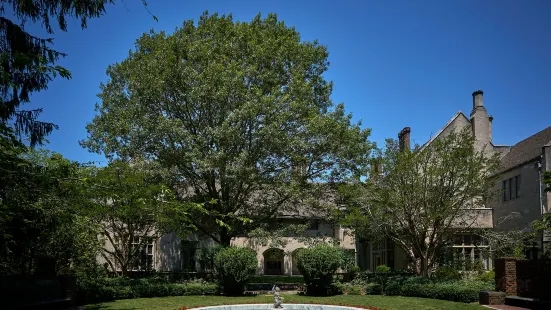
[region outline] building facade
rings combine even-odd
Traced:
[[[522,141],[512,146],[494,144],[492,137],[492,127],[493,117],[489,115],[484,103],[483,92],[479,90],[473,93],[472,110],[468,116],[459,110],[425,145],[450,133],[468,128],[474,135],[476,149],[489,155],[500,154],[500,168],[497,174],[496,192],[499,193],[490,205],[481,206],[472,212],[477,212],[476,228],[469,231],[462,231],[457,233],[452,246],[453,250],[465,258],[474,261],[480,260],[486,269],[493,269],[491,258],[481,254],[488,249],[488,244],[481,238],[476,229],[494,229],[502,231],[515,230],[529,230],[529,224],[551,210],[551,193],[545,193],[542,181],[542,172],[551,171],[551,127],[546,128]],[[397,246],[388,240],[373,242],[366,240],[356,240],[349,229],[328,222],[317,218],[307,232],[310,237],[328,241],[336,239],[341,246],[355,256],[357,265],[364,270],[373,270],[380,265],[386,265],[395,269],[405,269],[409,265],[405,253]],[[158,271],[187,271],[196,270],[195,251],[200,247],[213,245],[214,241],[210,238],[199,234],[194,234],[181,241],[175,234],[167,234],[152,242],[145,250],[145,264],[149,266],[136,266],[136,270],[151,268]],[[232,239],[231,245],[252,247],[257,253],[259,274],[288,275],[300,275],[296,263],[296,254],[300,249],[308,247],[308,244],[293,236],[285,237],[285,247],[272,247],[255,244],[253,240],[244,235]],[[410,130],[407,126],[399,135],[401,147],[410,148]],[[286,216],[280,220],[291,224],[303,219]],[[551,237],[547,237],[538,245],[551,244]]]
[[[551,193],[544,191],[545,186],[542,182],[542,174],[546,171],[551,171],[551,126],[511,146],[494,144],[492,134],[493,117],[489,114],[484,104],[483,92],[479,90],[473,93],[472,110],[469,117],[459,110],[424,146],[454,131],[459,131],[466,128],[472,131],[475,139],[475,148],[491,156],[498,153],[500,160],[500,167],[496,176],[495,192],[498,193],[488,206],[481,206],[478,211],[477,228],[490,228],[500,231],[523,230],[530,231],[530,223],[538,219],[545,213],[551,212]],[[392,244],[387,240],[376,244],[365,241],[359,244],[357,251],[361,252],[359,266],[363,269],[373,269],[381,263],[397,269],[402,269],[407,264],[402,250]],[[481,260],[486,269],[492,269],[492,258],[481,254],[488,251],[488,243],[476,233],[476,228],[470,231],[458,233],[454,239],[452,249],[467,259],[474,260]],[[399,135],[401,146],[409,147],[409,128],[405,128]],[[551,244],[551,237],[545,236],[539,246],[540,250],[544,244]],[[529,256],[538,256],[533,251]]]

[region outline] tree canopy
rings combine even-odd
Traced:
[[[397,141],[389,140],[381,160],[383,171],[372,176],[369,183],[351,185],[346,187],[345,197],[348,201],[346,222],[356,229],[358,234],[374,239],[388,238],[401,248],[414,264],[414,269],[418,274],[425,275],[434,267],[441,249],[448,245],[452,235],[459,230],[477,227],[478,209],[484,207],[489,201],[494,184],[493,173],[497,168],[499,162],[496,157],[489,157],[474,148],[472,133],[467,131],[449,133],[446,137],[440,137],[424,147],[416,146],[413,151],[401,150]]]
[[[88,126],[88,139],[80,143],[91,151],[103,153],[110,157],[153,159],[171,171],[173,184],[182,200],[204,203],[209,215],[200,214],[194,221],[200,230],[222,244],[229,244],[231,237],[255,228],[257,224],[273,218],[288,205],[297,206],[299,193],[308,193],[315,183],[334,182],[362,176],[372,145],[368,140],[370,131],[352,123],[342,104],[334,105],[331,99],[332,84],[322,77],[329,65],[327,48],[315,42],[303,42],[295,28],[288,27],[273,14],[264,19],[257,15],[251,22],[234,22],[231,16],[210,15],[205,12],[196,24],[188,20],[172,34],[153,31],[140,37],[126,60],[108,67],[109,81],[101,86],[100,103],[96,108],[97,114]],[[255,221],[244,223],[239,217],[251,218]]]

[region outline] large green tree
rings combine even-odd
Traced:
[[[299,33],[271,15],[264,19],[257,15],[251,22],[234,22],[231,16],[209,15],[205,12],[196,24],[188,20],[172,34],[152,32],[139,38],[127,59],[108,68],[109,81],[101,86],[101,104],[96,107],[97,114],[88,127],[88,139],[81,144],[92,151],[123,158],[144,158],[158,161],[172,172],[172,178],[182,200],[204,203],[209,215],[195,217],[195,223],[200,230],[222,244],[229,244],[232,237],[245,232],[273,218],[277,212],[305,202],[299,195],[315,191],[311,183],[338,181],[362,176],[372,144],[367,140],[370,131],[352,123],[342,104],[334,105],[331,99],[332,84],[322,77],[328,66],[328,49],[316,42],[301,41]],[[246,217],[254,221],[245,223],[238,217]]]
[[[447,246],[453,234],[459,230],[474,228],[478,226],[479,209],[488,203],[495,183],[491,175],[496,171],[499,162],[496,157],[490,157],[474,149],[474,140],[471,131],[461,131],[440,137],[424,147],[416,146],[413,151],[400,149],[398,141],[389,140],[384,154],[380,160],[382,164],[382,171],[377,171],[365,184],[354,184],[346,187],[346,197],[349,205],[346,223],[354,227],[359,236],[366,236],[372,240],[379,238],[388,238],[401,248],[412,262],[416,274],[427,275],[435,265],[443,248]]]

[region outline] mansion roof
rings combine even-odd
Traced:
[[[505,171],[537,158],[542,154],[542,147],[551,143],[551,126],[550,126],[512,146],[509,151],[501,160],[501,171]]]

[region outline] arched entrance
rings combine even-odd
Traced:
[[[292,275],[302,275],[299,269],[298,268],[298,262],[297,255],[300,251],[304,249],[305,248],[298,248],[292,252],[291,259],[292,257]]]
[[[264,261],[264,275],[282,275],[284,272],[283,268],[284,264],[284,251],[280,249],[270,248],[263,253]]]

